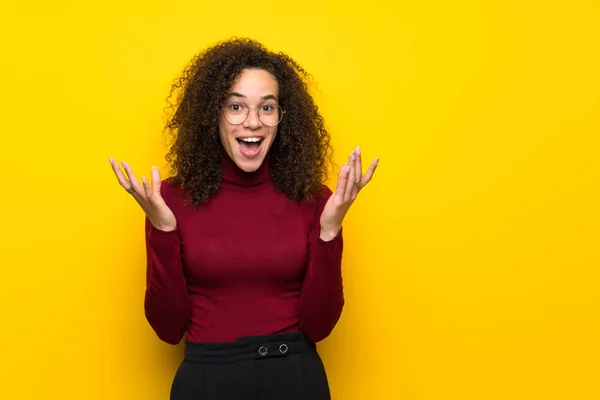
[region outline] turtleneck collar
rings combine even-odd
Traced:
[[[221,154],[223,169],[222,178],[224,182],[237,186],[244,187],[253,187],[258,186],[266,182],[270,179],[270,172],[269,168],[270,160],[270,152],[265,158],[261,166],[255,172],[246,172],[240,169],[233,161],[221,146]]]

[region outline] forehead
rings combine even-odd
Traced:
[[[279,90],[279,86],[275,77],[265,70],[259,69],[244,69],[236,80],[231,88],[230,92],[235,92],[243,95],[249,98],[258,97],[263,97],[269,95],[278,96]]]

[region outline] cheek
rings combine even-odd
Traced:
[[[278,133],[278,131],[277,127],[273,127],[275,128],[270,128],[269,135],[270,133],[271,138],[273,138],[273,140]]]
[[[220,121],[219,128],[219,136],[222,142],[226,141],[231,137],[233,133],[233,129],[225,123],[221,122]]]

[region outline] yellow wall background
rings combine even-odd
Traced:
[[[489,2],[484,0],[373,1],[353,4],[344,1],[260,2],[136,1],[34,1],[4,3],[0,18],[2,130],[0,134],[2,183],[0,262],[0,399],[165,399],[184,347],[160,343],[145,321],[142,308],[144,283],[143,213],[118,186],[108,165],[108,156],[129,161],[137,172],[147,174],[155,163],[165,170],[162,130],[164,102],[172,81],[196,51],[232,35],[254,37],[273,49],[288,52],[316,77],[320,91],[316,96],[334,139],[335,159],[341,165],[353,147],[360,144],[367,159],[381,157],[380,169],[347,218],[344,271],[347,305],[338,327],[319,347],[327,367],[334,399],[473,400],[490,399],[600,399],[600,243],[600,77],[600,3],[594,0]]]

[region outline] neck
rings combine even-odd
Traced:
[[[268,154],[259,168],[255,171],[251,172],[247,172],[240,169],[222,148],[222,159],[223,171],[222,176],[223,182],[237,186],[250,187],[258,186],[266,182],[270,179],[269,163],[270,159],[270,155]]]

